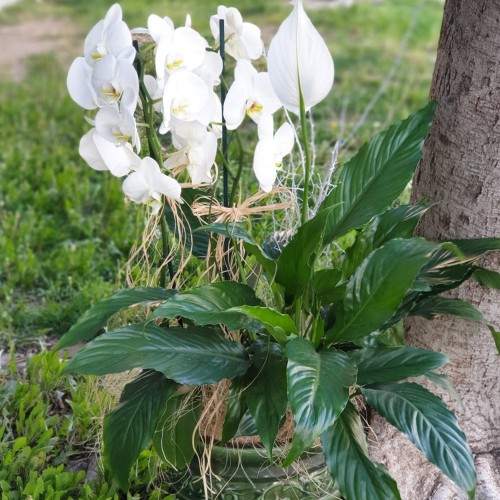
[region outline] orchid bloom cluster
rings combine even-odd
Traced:
[[[155,43],[154,62],[156,76],[144,75],[142,83],[133,64],[136,57],[130,30],[122,19],[122,10],[118,4],[113,5],[86,37],[83,56],[75,59],[68,72],[67,85],[71,98],[85,110],[96,111],[95,115],[87,120],[93,127],[80,140],[80,154],[93,170],[109,170],[112,175],[125,178],[122,187],[125,194],[132,201],[151,205],[155,214],[161,208],[163,195],[180,202],[181,188],[179,181],[187,170],[192,186],[214,183],[218,144],[224,122],[228,130],[236,130],[247,116],[257,124],[258,140],[254,157],[253,168],[261,189],[267,193],[272,190],[284,157],[291,152],[295,138],[293,127],[286,121],[275,131],[273,116],[282,106],[297,114],[302,98],[307,109],[326,96],[333,83],[333,62],[324,42],[307,17],[300,0],[295,0],[294,9],[273,41],[268,56],[268,72],[258,72],[251,63],[264,57],[264,49],[260,29],[252,23],[244,22],[238,9],[220,6],[209,22],[214,39],[212,47],[191,25],[191,17],[187,17],[185,25],[176,28],[170,18],[150,15],[146,29],[136,29],[138,33],[147,33]],[[140,158],[141,142],[136,116],[143,107],[142,92],[147,95],[154,111],[161,114],[160,135],[170,134],[170,141],[163,140],[160,155]],[[220,84],[224,64],[220,54],[220,23],[224,25],[224,51],[236,60],[234,78],[223,105],[214,89]],[[154,133],[149,122],[144,127],[146,134]]]

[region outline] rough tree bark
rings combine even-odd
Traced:
[[[426,198],[439,204],[430,210],[419,227],[420,234],[431,240],[500,236],[500,0],[447,0],[430,96],[438,102],[437,112],[428,138],[424,146],[424,155],[414,180],[413,201]],[[446,353],[452,361],[445,372],[451,377],[464,406],[448,400],[458,417],[473,451],[478,472],[477,499],[500,500],[500,364],[492,338],[484,325],[444,318],[432,321],[411,320],[407,325],[407,339],[409,343]],[[373,447],[373,458],[386,464],[397,481],[404,500],[438,499],[442,500],[467,498],[445,478],[399,433],[376,418],[372,423],[376,436],[377,445]],[[500,326],[500,295],[497,291],[485,290],[468,283],[454,295],[469,300],[479,306],[487,320],[496,326]],[[500,257],[492,256],[485,263],[486,267],[499,270]]]

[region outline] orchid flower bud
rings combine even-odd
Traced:
[[[325,98],[331,89],[334,77],[334,69],[333,60],[325,42],[308,17],[302,5],[302,0],[294,0],[294,7],[292,12],[281,25],[269,48],[268,57],[268,71],[274,91],[285,108],[297,114],[300,114],[300,96],[302,95],[306,111]]]

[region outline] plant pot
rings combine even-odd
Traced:
[[[266,453],[263,449],[251,448],[235,448],[214,446],[211,455],[211,477],[209,478],[210,498],[225,500],[246,500],[311,499],[315,498],[328,499],[334,499],[340,497],[328,472],[321,452],[304,453],[298,463],[286,468],[281,467],[276,464],[270,465]],[[182,477],[178,477],[175,486],[178,490],[177,498],[187,500],[201,500],[205,498],[204,487],[200,472],[198,461],[194,460],[188,471]],[[280,449],[275,449],[275,456],[282,454]]]

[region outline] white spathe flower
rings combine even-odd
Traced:
[[[211,171],[214,164],[217,152],[217,137],[211,132],[205,132],[205,137],[203,143],[186,143],[185,146],[168,158],[164,164],[165,167],[173,171],[177,171],[183,168],[187,168],[193,185],[203,184],[212,182],[212,178]]]
[[[292,128],[289,123],[284,123],[273,136],[273,119],[271,115],[266,115],[261,118],[258,126],[259,140],[255,149],[253,166],[254,172],[259,182],[260,188],[265,192],[270,192],[272,189],[277,177],[277,172],[281,167],[283,158],[291,152],[294,142],[294,133]]]
[[[81,156],[91,168],[101,171],[110,171],[111,174],[117,177],[122,177],[139,166],[141,161],[139,156],[136,155],[129,144],[115,144],[103,138],[97,133],[94,127],[81,138],[79,148],[79,152]]]
[[[104,19],[98,22],[91,30],[85,39],[84,50],[84,57],[88,65],[92,67],[100,60],[109,54],[113,55],[117,58],[126,58],[131,64],[135,57],[135,50],[132,44],[132,39],[130,31],[126,24],[122,19],[122,11],[119,4],[114,4],[109,9]]]
[[[215,113],[213,108],[217,105],[214,97],[214,93],[199,76],[187,71],[178,71],[171,75],[166,84],[164,89],[163,100],[163,122],[160,128],[160,133],[165,133],[169,131],[171,127],[170,121],[172,117],[182,121],[199,121],[206,126],[212,120]]]
[[[129,112],[126,108],[119,110],[113,106],[108,105],[102,107],[97,113],[95,119],[95,125],[97,133],[105,139],[116,144],[132,143],[138,153],[140,152],[140,141],[134,116]]]
[[[122,109],[125,108],[132,114],[134,113],[137,105],[139,90],[139,85],[138,76],[135,69],[131,63],[124,59],[116,59],[113,55],[109,54],[98,62],[93,71],[91,79],[92,84],[92,88],[96,96],[97,104],[100,107],[107,105],[116,105],[119,103]]]
[[[218,7],[217,14],[210,17],[210,25],[212,33],[216,41],[219,41],[220,35],[220,28],[219,24],[220,20],[224,20],[225,51],[237,60],[243,59],[250,60],[258,59],[263,54],[263,44],[261,36],[261,31],[255,24],[244,22],[240,13],[235,7],[228,8],[222,5]]]
[[[159,80],[167,79],[169,75],[181,69],[185,69],[192,71],[198,67],[204,62],[206,49],[208,44],[202,36],[190,27],[182,27],[174,29],[170,22],[155,15],[151,15],[148,19],[148,28],[152,37],[157,43],[155,62],[156,73]]]
[[[272,114],[280,108],[281,104],[274,91],[267,72],[262,72],[258,73],[248,60],[238,60],[235,70],[235,79],[227,94],[224,106],[224,116],[226,121],[226,125],[229,130],[236,129],[242,122],[246,114],[254,121],[258,123],[261,116],[265,114]]]
[[[281,25],[269,48],[268,57],[268,70],[272,85],[276,94],[285,108],[297,114],[300,114],[300,93],[302,93],[306,111],[326,97],[332,87],[334,78],[334,67],[332,57],[323,39],[311,22],[304,10],[301,0],[295,0],[294,7],[292,12]]]
[[[158,163],[153,159],[149,157],[144,157],[138,168],[127,177],[122,185],[122,189],[127,197],[136,203],[145,203],[151,206],[154,214],[158,213],[162,205],[162,195],[166,196],[180,202],[181,188],[179,183],[173,178],[161,173]]]

